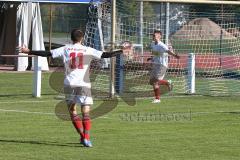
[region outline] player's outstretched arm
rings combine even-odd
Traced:
[[[19,52],[21,53],[25,53],[31,55],[35,55],[44,57],[48,57],[52,56],[51,52],[49,51],[42,51],[44,50],[34,51],[29,49],[25,47],[19,47]]]
[[[173,56],[178,59],[181,57],[179,55],[175,53],[170,50],[166,51],[169,52],[167,53]]]
[[[123,50],[119,49],[118,50],[114,50],[109,52],[103,52],[103,53],[101,57],[102,58],[108,58],[116,56],[123,53]]]

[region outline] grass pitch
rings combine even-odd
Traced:
[[[26,73],[16,74],[8,73],[0,73],[0,156],[0,160],[23,160],[30,159],[39,160],[54,159],[69,160],[73,159],[104,160],[138,160],[143,159],[158,160],[162,159],[171,160],[216,160],[239,159],[240,155],[240,142],[239,138],[240,134],[240,101],[238,97],[219,97],[197,96],[169,97],[163,97],[161,104],[151,104],[149,99],[142,99],[137,101],[135,106],[130,106],[120,99],[117,108],[111,112],[93,120],[91,134],[93,144],[94,148],[86,148],[81,146],[78,142],[79,138],[70,121],[64,121],[56,117],[55,112],[55,107],[58,102],[55,98],[58,94],[49,88],[48,82],[49,74],[44,72],[43,77],[43,84],[42,97],[36,99],[31,97],[31,89],[32,73]],[[103,102],[95,100],[94,108]]]

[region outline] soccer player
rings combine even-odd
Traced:
[[[153,36],[153,41],[151,44],[151,48],[153,56],[153,57],[147,60],[152,60],[153,66],[152,64],[152,69],[150,73],[150,85],[154,86],[153,87],[155,97],[152,103],[160,103],[160,85],[167,85],[169,90],[172,90],[172,86],[171,81],[164,80],[164,77],[166,73],[168,66],[168,53],[176,58],[179,58],[179,56],[171,51],[168,46],[161,41],[161,38],[162,34],[160,30],[155,30],[152,36]]]
[[[122,50],[116,50],[111,52],[107,52],[99,51],[89,47],[82,45],[82,41],[84,35],[82,31],[78,29],[74,29],[71,33],[72,44],[68,44],[62,47],[49,51],[32,51],[25,47],[20,47],[20,52],[34,55],[47,57],[48,56],[52,56],[53,58],[60,57],[63,59],[65,71],[64,88],[65,99],[68,106],[68,108],[71,118],[73,124],[77,131],[80,135],[80,143],[87,147],[92,147],[92,144],[90,140],[90,134],[89,134],[91,126],[90,115],[89,116],[90,110],[90,106],[94,103],[91,94],[91,85],[89,77],[89,71],[91,60],[94,59],[107,58],[115,56],[118,54],[122,54]],[[77,115],[76,103],[81,105],[82,119]]]

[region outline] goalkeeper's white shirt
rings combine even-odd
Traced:
[[[68,44],[63,47],[58,48],[53,50],[51,50],[52,56],[54,58],[60,57],[63,59],[65,70],[65,74],[64,85],[75,87],[86,87],[91,88],[91,82],[90,84],[89,74],[90,64],[92,59],[100,59],[103,52],[89,47],[84,46],[78,43],[74,44]]]
[[[152,42],[151,44],[152,54],[154,55],[153,59],[153,63],[156,64],[160,64],[166,67],[168,67],[168,54],[167,52],[169,49],[167,45],[160,41],[160,43],[159,41],[156,45],[155,42]]]

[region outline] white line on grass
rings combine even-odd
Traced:
[[[21,103],[45,103],[53,101],[57,101],[56,102],[60,100],[56,100],[52,99],[54,100],[39,101],[4,101],[0,102],[0,104],[8,104]]]
[[[10,112],[19,113],[34,114],[43,115],[47,115],[56,116],[56,117],[58,116],[54,113],[42,112],[36,112],[21,110],[12,110],[0,109],[0,112]],[[101,118],[106,119],[113,119],[106,116],[104,116],[102,117],[95,118],[97,119]],[[70,114],[57,114],[60,115],[67,116]]]
[[[32,114],[47,115],[56,115],[55,113],[41,112],[35,112],[23,110],[14,110],[0,109],[0,112],[8,112],[23,113]],[[223,113],[227,113],[236,112],[240,112],[240,110],[235,110],[233,111],[221,111],[205,112],[191,112],[191,114],[208,114]],[[111,119],[111,118],[105,115],[103,116],[98,118],[110,119]],[[69,115],[67,114],[60,114],[63,115]],[[180,111],[179,113],[181,113]]]
[[[38,100],[34,101],[35,100],[27,101],[16,101],[18,100],[14,101],[1,101],[0,104],[7,104],[22,103],[35,103],[33,102],[38,103],[45,103],[53,101],[56,101],[57,102],[61,100],[64,100],[64,98],[60,98],[62,99],[56,99],[46,100],[36,101]],[[163,99],[178,98],[193,97],[200,97],[203,95],[182,95],[180,96],[162,96]],[[152,97],[149,97],[145,98],[136,98],[136,100],[148,99],[152,99]],[[96,101],[103,100],[105,99],[100,99],[96,98]],[[119,98],[120,100],[120,97]]]
[[[40,112],[38,112],[27,111],[21,110],[12,110],[0,109],[1,112],[10,112],[21,113],[34,114],[47,115],[55,115],[55,113]]]

